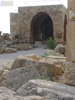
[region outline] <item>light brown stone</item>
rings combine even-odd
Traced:
[[[75,37],[74,39],[75,35],[75,26],[74,28],[75,24],[75,21],[73,17],[75,16],[75,0],[68,0],[68,19],[67,32],[67,61],[65,65],[65,83],[70,85],[74,85],[75,87]]]
[[[75,86],[75,63],[71,62],[66,62],[65,65],[65,75],[66,79],[65,80],[66,84],[68,84],[74,86]]]
[[[10,70],[12,65],[12,64],[9,60],[9,62],[6,63],[8,64],[4,63],[2,66],[3,70]]]
[[[24,57],[31,59],[39,61],[40,57],[39,57],[34,54],[29,54],[31,55],[27,55]]]

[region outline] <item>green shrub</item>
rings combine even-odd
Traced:
[[[62,73],[64,73],[64,70],[62,70]]]
[[[54,39],[51,37],[50,36],[48,40],[47,38],[47,47],[50,49],[54,50],[57,44],[56,43],[55,39]]]

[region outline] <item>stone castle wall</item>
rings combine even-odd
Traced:
[[[63,14],[60,10],[60,9],[64,9],[66,8],[62,5],[51,5],[49,6],[40,6],[26,7],[19,7],[18,9],[18,13],[10,13],[10,31],[12,38],[14,35],[15,34],[19,34],[19,36],[22,40],[22,38],[25,39],[23,38],[27,39],[27,42],[34,40],[33,37],[33,35],[31,31],[32,26],[31,25],[32,19],[33,21],[34,23],[35,19],[33,20],[34,16],[37,14],[36,18],[38,18],[39,14],[37,13],[42,12],[48,15],[49,15],[52,20],[53,24],[53,35],[55,38],[57,42],[63,42],[64,40],[63,41],[64,33],[64,22],[65,14]],[[58,35],[60,34],[62,35],[59,39]]]

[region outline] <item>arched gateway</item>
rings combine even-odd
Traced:
[[[54,37],[56,40],[56,42],[60,43],[64,42],[64,13],[59,10],[62,9],[64,10],[66,8],[62,5],[48,5],[46,6],[37,6],[23,7],[19,7],[18,9],[18,13],[11,13],[10,16],[10,33],[13,38],[14,36],[14,34],[18,34],[19,39],[25,43],[24,41],[33,43],[33,42],[42,40],[46,40],[46,38],[50,37]]]
[[[43,12],[40,12],[35,15],[34,16],[31,21],[30,30],[30,35],[32,35],[33,40],[36,41],[45,40],[50,37],[53,37],[53,23],[51,17],[47,14]]]

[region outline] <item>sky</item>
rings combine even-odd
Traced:
[[[62,3],[66,8],[67,6],[67,0],[4,0],[5,1],[13,1],[13,6],[0,6],[0,31],[2,31],[2,33],[10,33],[10,12],[18,12],[18,7],[21,6],[32,6],[45,5],[57,4],[61,4]],[[3,0],[0,0],[0,2],[3,1]]]

